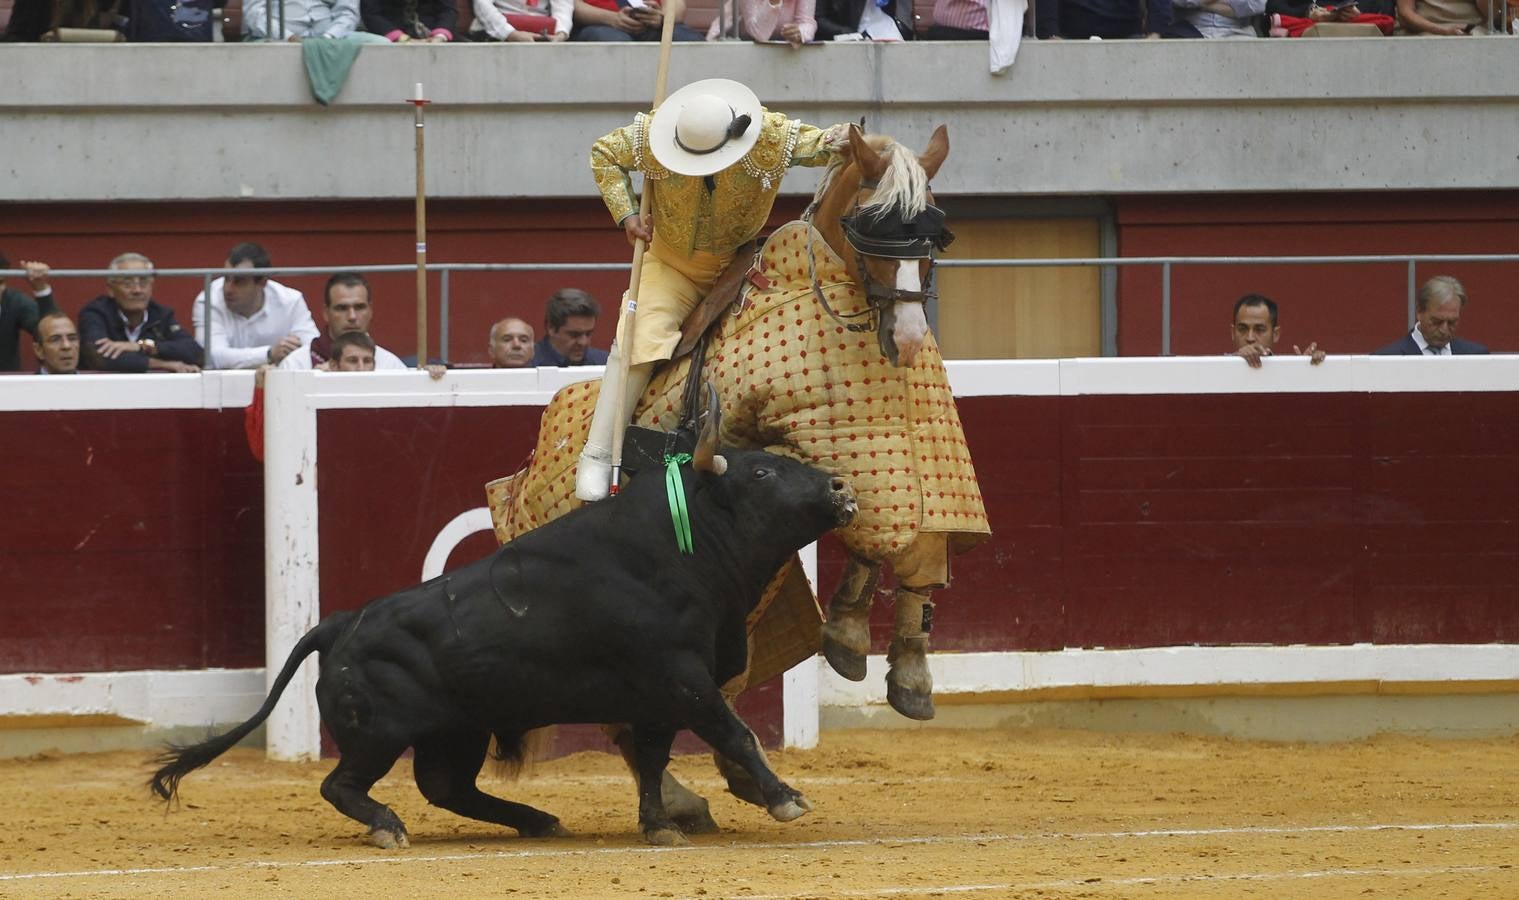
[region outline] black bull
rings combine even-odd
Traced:
[[[297,642],[261,708],[246,723],[200,744],[168,747],[150,786],[165,801],[174,798],[181,778],[227,751],[266,718],[305,657],[321,652],[317,695],[321,717],[342,755],[320,790],[333,807],[368,827],[371,840],[384,847],[407,845],[405,825],[368,792],[409,746],[414,749],[414,779],[429,803],[462,815],[511,827],[526,837],[566,834],[556,816],[485,794],[475,785],[493,734],[502,759],[520,759],[525,732],[556,723],[631,723],[638,780],[640,827],[652,843],[679,843],[684,837],[662,803],[660,787],[675,733],[686,727],[754,777],[771,816],[789,822],[812,807],[770,770],[751,732],[724,700],[718,687],[747,666],[745,620],[770,578],[795,551],[854,517],[854,494],[842,481],[792,460],[756,451],[717,456],[705,441],[694,464],[683,468],[695,553],[678,553],[664,481],[657,473],[634,480],[620,495],[559,518],[504,545],[494,555],[356,610],[330,615]]]

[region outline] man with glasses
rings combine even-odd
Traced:
[[[80,335],[75,325],[65,313],[54,311],[39,319],[37,339],[33,347],[39,362],[38,375],[61,375],[76,374],[78,370],[80,345]]]
[[[196,340],[207,349],[207,369],[252,369],[264,364],[278,364],[289,354],[320,335],[302,293],[262,275],[247,274],[215,279],[210,285],[209,336],[207,332],[206,292],[197,295],[191,312]],[[268,252],[257,243],[240,243],[229,252],[225,268],[263,269],[272,266]]]
[[[108,294],[92,301],[80,311],[79,324],[87,367],[104,371],[132,373],[150,371],[197,372],[203,355],[201,346],[176,321],[173,311],[152,299],[154,276],[145,273],[154,268],[150,259],[138,253],[124,253],[112,260],[108,268],[117,273],[107,278]]]
[[[33,296],[29,297],[19,291],[6,287],[4,278],[0,276],[0,371],[16,371],[20,369],[20,333],[23,329],[37,339],[40,319],[56,310],[49,280],[49,266],[41,262],[20,260]],[[0,270],[10,269],[10,261],[0,253]]]

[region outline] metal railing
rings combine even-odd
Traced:
[[[940,259],[937,264],[945,268],[1026,268],[1159,266],[1161,270],[1161,356],[1171,355],[1172,271],[1177,266],[1376,265],[1401,265],[1406,267],[1407,327],[1413,328],[1416,313],[1417,267],[1421,264],[1519,263],[1519,253],[1503,254],[1391,254],[1377,255],[1165,257],[1091,257],[1012,259],[1004,258]],[[428,265],[429,272],[438,272],[441,281],[439,351],[442,359],[449,359],[452,273],[628,271],[631,267],[627,262],[574,262],[570,263],[440,263]],[[206,349],[209,354],[211,317],[209,311],[211,281],[224,275],[330,275],[341,270],[369,274],[416,273],[415,264],[372,264],[347,266],[243,268],[161,268],[131,271],[158,277],[196,277],[202,279]],[[109,277],[118,273],[108,269],[58,269],[49,275],[62,278]],[[0,278],[25,278],[24,269],[0,270]]]

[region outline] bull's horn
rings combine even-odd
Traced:
[[[693,467],[698,471],[708,471],[718,475],[724,474],[727,467],[726,458],[716,453],[721,420],[721,413],[716,389],[709,380],[705,385],[708,396],[708,407],[693,455]]]

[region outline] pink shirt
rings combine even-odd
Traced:
[[[793,22],[798,26],[803,42],[810,41],[815,37],[817,26],[814,16],[815,0],[738,0],[741,8],[744,27],[748,37],[757,40],[782,40],[779,30],[782,25]],[[716,40],[723,17],[714,18],[707,34],[707,40]],[[726,19],[731,22],[733,17],[732,0],[725,0],[724,6]]]
[[[989,31],[989,20],[986,8],[986,0],[937,0],[933,12],[933,24],[976,31]]]

